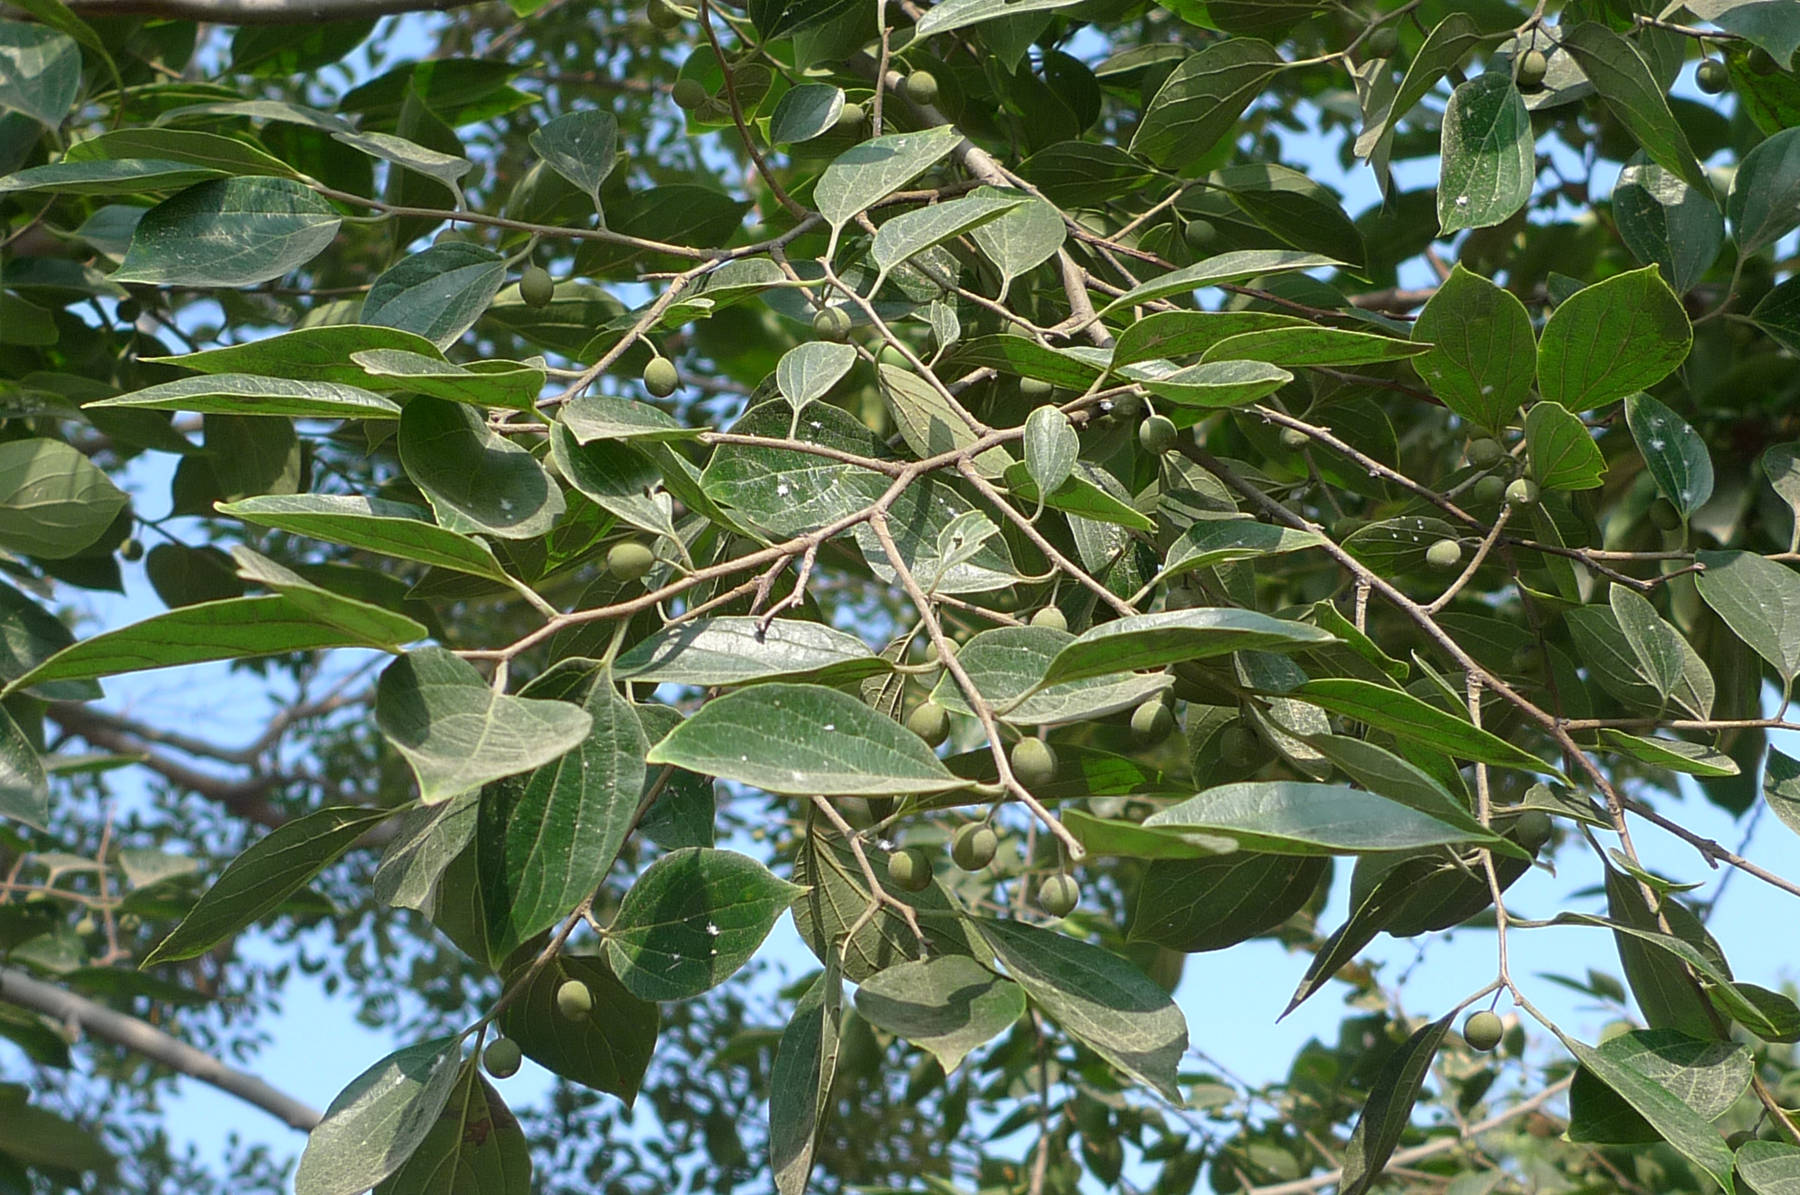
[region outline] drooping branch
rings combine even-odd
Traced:
[[[322,1118],[316,1109],[278,1090],[254,1075],[238,1070],[142,1020],[37,979],[15,968],[0,966],[0,1000],[38,1012],[233,1095],[301,1131],[310,1131]]]

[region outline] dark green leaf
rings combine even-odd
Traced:
[[[9,818],[43,830],[48,828],[49,808],[48,780],[36,749],[8,712],[0,707],[0,817]]]
[[[709,687],[741,684],[775,678],[803,678],[823,684],[838,684],[889,671],[891,665],[870,651],[859,638],[816,622],[743,616],[719,616],[670,625],[636,645],[617,659],[614,672],[622,679]]]
[[[1160,859],[1151,863],[1140,888],[1129,933],[1133,941],[1149,941],[1189,953],[1222,949],[1266,933],[1282,924],[1306,903],[1330,868],[1329,859],[1239,850],[1223,857],[1191,859]]]
[[[1233,38],[1215,42],[1185,60],[1172,72],[1147,107],[1130,144],[1130,151],[1164,168],[1173,168],[1206,154],[1223,137],[1232,130],[1247,107],[1287,64],[1270,44],[1254,38]]]
[[[1237,843],[1232,839],[1185,829],[1181,827],[1149,826],[1131,820],[1097,817],[1078,808],[1061,810],[1060,819],[1089,855],[1159,860],[1204,858],[1235,852]]]
[[[1235,783],[1213,788],[1145,818],[1144,826],[1196,829],[1236,839],[1241,850],[1304,856],[1414,850],[1422,847],[1467,842],[1486,843],[1492,835],[1464,829],[1376,794],[1340,785],[1285,781]]]
[[[1712,497],[1714,483],[1713,465],[1704,442],[1694,429],[1664,404],[1646,394],[1639,393],[1626,396],[1623,406],[1629,428],[1659,492],[1687,519]]]
[[[1514,421],[1534,382],[1536,343],[1529,316],[1523,304],[1508,291],[1458,265],[1423,308],[1414,326],[1413,338],[1433,346],[1412,365],[1447,407],[1467,420],[1496,432]]]
[[[845,97],[842,89],[828,83],[804,83],[787,90],[777,102],[770,118],[770,140],[778,145],[807,141],[828,131],[834,126],[844,105]]]
[[[1127,616],[1092,628],[1059,650],[1039,683],[1043,686],[1227,654],[1240,650],[1297,650],[1336,641],[1330,633],[1308,624],[1273,618],[1253,611],[1227,608],[1191,608],[1154,614]]]
[[[1323,545],[1327,541],[1320,533],[1264,522],[1242,515],[1207,512],[1192,522],[1170,548],[1159,578],[1164,581],[1189,571],[1270,555],[1277,555]]]
[[[1557,306],[1543,332],[1538,349],[1538,382],[1544,398],[1577,412],[1592,409],[1658,382],[1679,367],[1686,358],[1694,336],[1685,311],[1654,266],[1623,273],[1580,290]]]
[[[1350,330],[1305,325],[1247,332],[1225,338],[1206,350],[1202,361],[1245,359],[1261,361],[1289,368],[1351,366],[1391,361],[1417,356],[1427,351],[1427,346],[1397,337]]]
[[[1747,255],[1771,246],[1800,225],[1800,129],[1789,128],[1774,134],[1743,156],[1734,176],[1727,206],[1733,234],[1741,252]]]
[[[860,985],[856,997],[856,1008],[871,1024],[906,1040],[935,1056],[946,1075],[954,1071],[971,1051],[1002,1033],[1025,1015],[1025,994],[1019,985],[1000,977],[966,956],[946,955],[890,967],[869,977]]]
[[[1560,33],[1561,48],[1574,56],[1609,109],[1653,161],[1696,187],[1706,188],[1709,184],[1682,127],[1670,110],[1665,89],[1632,43],[1598,22],[1588,21]]]
[[[1536,175],[1533,134],[1530,116],[1508,70],[1492,70],[1455,88],[1442,119],[1442,175],[1438,189],[1438,213],[1441,236],[1469,228],[1488,228],[1509,218],[1530,200]]]
[[[480,413],[462,404],[418,396],[409,402],[402,413],[397,440],[401,461],[408,474],[431,503],[440,524],[456,532],[492,535],[509,539],[530,539],[547,532],[566,507],[562,492],[532,453],[487,426]]]
[[[1459,716],[1404,692],[1366,681],[1344,678],[1312,680],[1288,694],[1331,712],[1456,757],[1506,767],[1555,775],[1555,770],[1536,757]]]
[[[526,1055],[555,1074],[574,1083],[617,1096],[628,1105],[634,1102],[655,1047],[660,1021],[659,1006],[630,994],[601,958],[563,952],[536,973],[518,999],[501,1014],[500,1026]],[[556,1011],[556,990],[571,979],[583,982],[594,998],[595,1016],[573,1021]]]
[[[30,437],[0,443],[0,548],[51,560],[63,559],[85,551],[106,532],[129,500],[101,469],[73,446],[50,438]]]
[[[444,361],[435,356],[401,349],[370,349],[353,352],[352,359],[369,374],[373,384],[385,389],[397,389],[475,405],[531,411],[544,386],[546,375],[542,367],[511,361],[478,361],[471,368]]]
[[[1686,294],[1701,280],[1716,259],[1725,239],[1724,219],[1710,190],[1694,187],[1679,176],[1664,169],[1640,152],[1628,162],[1612,192],[1613,213],[1622,240],[1641,263],[1658,265],[1677,294]]]
[[[1390,1157],[1410,1124],[1413,1106],[1454,1016],[1453,1012],[1418,1029],[1386,1061],[1371,1082],[1371,1093],[1360,1114],[1345,1152],[1338,1195],[1364,1195],[1379,1181]]]
[[[1339,267],[1345,263],[1317,254],[1284,249],[1278,250],[1259,249],[1228,252],[1171,272],[1135,287],[1108,304],[1100,313],[1106,315],[1123,308],[1226,283],[1241,282],[1264,275],[1278,275],[1304,270]]]
[[[16,110],[55,130],[74,107],[81,85],[82,64],[80,47],[74,38],[44,26],[13,21],[0,21],[0,107]]]
[[[372,1195],[530,1195],[532,1168],[529,1146],[519,1123],[488,1081],[471,1063],[464,1066],[463,1077],[437,1122],[432,1126],[404,1166],[377,1187]]]
[[[1788,689],[1800,671],[1800,572],[1768,558],[1750,552],[1701,550],[1695,558],[1704,568],[1695,581],[1701,596],[1739,638],[1772,665]]]
[[[1766,758],[1763,785],[1764,798],[1783,823],[1800,835],[1800,761],[1771,747]]]
[[[315,257],[334,239],[341,220],[334,207],[305,186],[287,178],[231,177],[195,184],[151,209],[138,224],[128,252],[113,280],[200,287],[244,287],[278,278]]]
[[[769,1152],[777,1195],[804,1195],[812,1170],[815,1145],[832,1102],[831,1093],[838,1057],[842,999],[842,986],[837,967],[830,964],[800,998],[778,1045],[770,1073]]]
[[[399,419],[400,405],[380,395],[352,386],[332,382],[308,381],[230,373],[202,375],[154,385],[138,391],[86,404],[87,408],[123,408],[169,410],[261,416],[340,419],[353,418]]]
[[[416,333],[442,349],[452,344],[480,318],[506,278],[503,259],[491,250],[468,242],[454,241],[433,245],[394,264],[376,278],[363,303],[360,319],[367,325],[393,327]]]
[[[358,1076],[333,1101],[319,1125],[312,1130],[295,1176],[295,1195],[358,1195],[399,1170],[432,1130],[453,1093],[461,1067],[460,1036],[447,1036],[410,1046],[391,1054]]]

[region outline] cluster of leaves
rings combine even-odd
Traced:
[[[1651,825],[1792,900],[1800,890],[1658,808],[1681,775],[1735,816],[1763,804],[1800,832],[1800,763],[1768,747],[1800,671],[1800,279],[1779,253],[1800,226],[1800,7],[1750,0],[1329,4],[1292,0],[948,0],[930,7],[803,0],[474,10],[439,19],[440,54],[382,69],[366,18],[202,38],[193,21],[93,15],[59,0],[25,0],[0,28],[0,806],[0,975],[46,976],[99,1002],[187,1002],[245,930],[298,917],[373,920],[476,995],[443,1000],[440,1031],[372,1064],[313,1125],[295,1180],[300,1193],[531,1190],[533,1161],[560,1150],[552,1121],[532,1140],[494,1086],[529,1058],[575,1088],[655,1103],[673,1144],[591,1172],[633,1178],[705,1153],[692,1185],[933,1182],[1043,1192],[1146,1174],[1157,1188],[1501,1191],[1542,1177],[1664,1191],[1791,1191],[1800,1178],[1800,1006],[1734,975],[1684,885],[1641,864],[1631,830]],[[1196,1063],[1172,990],[1186,956],[1267,936],[1311,956],[1289,1009],[1342,978],[1377,1007],[1296,1067],[1275,1120]],[[108,676],[224,660],[316,682],[322,652],[372,658],[237,752],[91,708]],[[268,828],[198,891],[165,826],[115,836],[57,806],[76,776],[134,764]],[[1506,967],[1509,932],[1608,931],[1642,1024],[1588,1046],[1542,1015]],[[1415,939],[1474,921],[1496,929],[1496,973],[1434,1018],[1404,1018],[1356,958],[1381,934]],[[114,1164],[96,1137],[2,1090],[0,1180],[77,1182]],[[788,914],[819,963],[759,1038],[727,986]],[[1383,196],[1354,219],[1335,192],[1284,161],[1284,134],[1340,132]],[[62,591],[119,589],[137,559],[165,612],[79,637],[45,604]],[[1605,904],[1521,923],[1504,893],[1564,844]],[[287,742],[315,765],[306,785],[221,781],[146,747],[273,770]],[[1522,1033],[1482,1009],[1504,998],[1563,1045],[1556,1064],[1525,1068]],[[7,1009],[0,1030],[49,1066],[68,1061],[44,1018]],[[321,908],[306,886],[377,850],[345,909]],[[1351,909],[1330,933],[1314,924],[1342,866]],[[761,1161],[743,1149],[742,1106],[767,1098]],[[168,494],[159,518],[121,486],[125,470]],[[1713,103],[1670,95],[1693,62]],[[728,835],[719,797],[757,809]],[[1587,191],[1609,162],[1622,170],[1604,203]],[[1029,1129],[1023,1159],[982,1147]],[[694,1026],[730,1027],[709,1057]],[[1421,1095],[1457,1119],[1422,1124]]]

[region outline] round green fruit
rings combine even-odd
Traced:
[[[1111,400],[1107,411],[1121,421],[1136,422],[1141,416],[1144,410],[1144,402],[1141,396],[1134,392],[1127,392]]]
[[[143,558],[145,554],[145,548],[141,541],[134,537],[127,539],[121,543],[118,549],[119,556],[126,562],[135,562]]]
[[[1484,505],[1497,505],[1504,499],[1507,481],[1499,476],[1490,475],[1481,478],[1473,487],[1471,493],[1475,502]]]
[[[569,979],[560,985],[555,994],[556,1009],[565,1019],[578,1022],[587,1019],[593,1008],[593,994],[585,983],[576,979]]]
[[[1550,839],[1552,832],[1552,822],[1548,815],[1539,810],[1527,810],[1516,819],[1513,829],[1513,837],[1516,842],[1534,854]]]
[[[691,78],[680,78],[671,87],[671,97],[678,107],[688,111],[696,110],[711,97],[706,86],[697,79]]]
[[[1046,606],[1036,611],[1030,618],[1030,625],[1034,627],[1046,627],[1066,632],[1068,628],[1067,619],[1063,612],[1056,606]]]
[[[1012,748],[1009,757],[1014,776],[1028,788],[1035,788],[1051,781],[1056,774],[1058,762],[1054,750],[1043,740],[1033,737],[1021,738]]]
[[[640,580],[650,572],[655,562],[655,555],[648,546],[636,541],[624,541],[613,546],[608,553],[606,563],[607,570],[615,579],[628,582]]]
[[[1368,58],[1391,58],[1398,50],[1398,32],[1392,24],[1384,24],[1372,30],[1364,40],[1364,47]]]
[[[1173,731],[1175,723],[1173,714],[1159,697],[1147,700],[1134,709],[1130,722],[1132,740],[1140,746],[1153,745],[1162,741]]]
[[[817,312],[813,318],[813,327],[815,335],[821,340],[832,342],[843,342],[849,337],[853,321],[849,313],[840,308],[828,307]]]
[[[520,298],[526,305],[535,308],[544,308],[553,300],[555,284],[547,270],[538,265],[531,265],[522,274],[519,285]]]
[[[1483,1010],[1472,1014],[1464,1021],[1463,1036],[1472,1049],[1483,1052],[1491,1051],[1498,1045],[1504,1034],[1504,1026],[1500,1017],[1492,1011]]]
[[[978,871],[987,867],[993,860],[997,852],[998,836],[994,829],[985,823],[972,823],[959,828],[952,839],[951,856],[956,866],[965,871]]]
[[[1280,435],[1280,442],[1286,448],[1292,451],[1299,451],[1307,447],[1310,442],[1310,436],[1301,429],[1289,427],[1283,429]]]
[[[1467,447],[1467,457],[1471,465],[1485,469],[1498,464],[1507,454],[1504,446],[1497,440],[1485,437],[1472,440]]]
[[[1049,399],[1054,392],[1054,384],[1041,379],[1026,377],[1022,377],[1019,382],[1019,390],[1021,397],[1029,401],[1040,402]]]
[[[1519,58],[1516,81],[1520,91],[1530,93],[1542,87],[1548,71],[1548,60],[1544,52],[1533,48]]]
[[[1167,452],[1174,446],[1180,431],[1170,419],[1162,415],[1150,415],[1138,427],[1138,438],[1141,446],[1147,451],[1159,455]]]
[[[1182,230],[1183,238],[1189,249],[1198,252],[1205,252],[1217,244],[1219,237],[1217,227],[1210,221],[1203,218],[1197,218],[1186,221]]]
[[[1518,478],[1508,484],[1504,494],[1506,502],[1511,506],[1524,507],[1536,505],[1542,496],[1538,484],[1527,478]]]
[[[676,28],[682,23],[683,15],[669,0],[649,0],[646,12],[647,18],[652,26],[658,29],[667,31]]]
[[[928,700],[913,710],[906,720],[906,727],[935,748],[948,738],[950,724],[948,712],[941,706]]]
[[[520,1068],[522,1060],[522,1051],[516,1042],[509,1038],[499,1037],[487,1046],[483,1055],[483,1064],[488,1073],[495,1078],[504,1079],[516,1074]]]
[[[1461,545],[1454,539],[1444,538],[1436,541],[1429,546],[1426,552],[1426,561],[1431,567],[1439,569],[1453,569],[1461,562]]]
[[[903,90],[907,99],[913,103],[922,106],[935,104],[939,96],[939,87],[934,75],[924,70],[917,70],[908,74],[903,81]]]
[[[836,122],[836,129],[843,133],[853,133],[860,129],[866,120],[866,113],[861,104],[853,102],[846,102],[841,109]]]
[[[1654,526],[1663,531],[1673,531],[1681,526],[1682,521],[1680,512],[1667,499],[1659,498],[1650,506],[1649,519]]]
[[[1073,877],[1065,874],[1059,874],[1045,878],[1040,882],[1036,895],[1036,904],[1046,913],[1055,917],[1066,917],[1078,906],[1080,898],[1080,886]]]
[[[1708,58],[1701,62],[1696,71],[1696,84],[1703,93],[1711,95],[1721,94],[1729,87],[1730,79],[1729,70],[1722,60]]]
[[[889,879],[897,887],[906,892],[920,892],[927,888],[932,881],[933,869],[929,855],[921,847],[910,847],[890,855],[887,863]]]
[[[679,373],[674,364],[666,358],[657,355],[643,369],[642,380],[648,393],[655,397],[662,398],[673,394],[680,384]]]

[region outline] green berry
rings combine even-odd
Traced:
[[[140,316],[142,312],[141,305],[135,300],[127,298],[118,302],[115,310],[117,318],[121,323],[128,324],[134,323]]]
[[[1048,399],[1054,392],[1054,385],[1050,382],[1035,378],[1022,377],[1019,382],[1019,390],[1021,397],[1034,402],[1041,402]]]
[[[1519,90],[1527,93],[1537,91],[1542,87],[1548,71],[1548,61],[1545,52],[1532,48],[1520,57],[1517,70],[1516,80]]]
[[[1748,65],[1752,72],[1761,76],[1767,76],[1775,73],[1781,68],[1776,59],[1766,50],[1760,47],[1753,48],[1748,57]]]
[[[1398,50],[1398,32],[1392,24],[1385,24],[1372,30],[1364,40],[1365,51],[1369,58],[1391,58]]]
[[[840,308],[828,307],[817,312],[813,318],[813,327],[815,335],[821,340],[832,342],[843,342],[848,338],[853,322],[849,313]]]
[[[646,13],[648,20],[653,27],[664,31],[676,28],[682,23],[683,15],[669,0],[649,0]]]
[[[979,871],[991,863],[997,852],[998,836],[994,829],[985,823],[972,823],[960,827],[953,836],[951,848],[951,857],[956,866],[965,871]]]
[[[1292,451],[1298,451],[1306,448],[1310,441],[1310,436],[1300,428],[1286,427],[1280,434],[1280,442],[1286,448]]]
[[[671,89],[671,97],[679,108],[690,111],[698,108],[710,98],[710,93],[705,85],[695,78],[681,78],[676,81]]]
[[[1161,697],[1146,700],[1134,710],[1130,721],[1131,733],[1134,742],[1142,746],[1154,745],[1167,737],[1172,731],[1175,724],[1173,715]]]
[[[508,1078],[517,1073],[520,1068],[522,1060],[522,1051],[516,1042],[509,1038],[499,1037],[487,1046],[483,1055],[483,1064],[488,1073],[496,1078],[503,1079]],[[588,990],[583,986],[582,991]]]
[[[656,355],[644,368],[642,378],[645,388],[652,396],[660,398],[673,394],[680,384],[679,374],[674,364],[666,358]]]
[[[1439,569],[1450,569],[1456,567],[1461,559],[1461,546],[1455,539],[1444,538],[1436,541],[1429,546],[1426,552],[1426,561],[1431,567]]]
[[[1516,819],[1513,829],[1514,840],[1534,854],[1548,841],[1552,833],[1552,824],[1548,815],[1539,810],[1527,810]]]
[[[866,120],[866,113],[861,104],[853,102],[846,102],[841,109],[836,122],[836,127],[839,132],[848,133],[854,133],[862,127]]]
[[[1038,610],[1031,616],[1030,625],[1036,627],[1046,627],[1061,631],[1067,631],[1067,620],[1065,614],[1056,606],[1047,606]]]
[[[1472,466],[1484,469],[1493,467],[1507,455],[1505,447],[1498,441],[1491,438],[1483,437],[1472,440],[1467,447],[1467,458]]]
[[[1016,742],[1010,752],[1010,761],[1013,772],[1018,781],[1029,789],[1049,783],[1057,772],[1057,760],[1054,750],[1043,740],[1032,737],[1025,737]]]
[[[913,103],[922,106],[935,104],[939,95],[939,87],[936,79],[929,71],[917,70],[906,75],[903,84],[903,90],[907,99]]]
[[[1696,84],[1703,93],[1711,95],[1721,94],[1728,88],[1730,81],[1729,70],[1721,60],[1708,58],[1701,62],[1696,71]]]
[[[1065,874],[1046,877],[1039,885],[1036,896],[1036,902],[1041,910],[1054,917],[1066,917],[1078,906],[1080,898],[1080,888],[1074,878]]]
[[[1147,451],[1158,455],[1168,452],[1174,445],[1179,433],[1175,424],[1164,415],[1150,415],[1138,427],[1138,438],[1141,446]]]
[[[1482,505],[1496,505],[1503,500],[1507,484],[1506,480],[1500,476],[1489,475],[1478,480],[1472,490],[1472,495],[1475,502]]]
[[[143,558],[145,554],[145,548],[141,541],[134,537],[127,539],[121,543],[118,549],[119,556],[126,562],[135,562]]]
[[[1197,218],[1186,221],[1182,230],[1183,238],[1189,249],[1198,252],[1207,251],[1215,245],[1219,239],[1217,227],[1209,220],[1202,218]]]
[[[1483,1010],[1472,1014],[1464,1021],[1463,1036],[1471,1048],[1483,1052],[1491,1051],[1498,1045],[1504,1034],[1504,1026],[1500,1017],[1491,1011]]]
[[[1517,478],[1509,484],[1504,493],[1505,500],[1510,506],[1523,507],[1537,505],[1542,494],[1537,483],[1527,478]]]
[[[608,552],[606,564],[607,570],[615,579],[628,582],[640,580],[650,572],[655,562],[655,555],[648,546],[636,541],[624,541],[613,546]]]
[[[906,727],[934,748],[943,743],[948,737],[950,726],[948,713],[942,706],[928,700],[913,710],[906,720]]]
[[[1659,498],[1650,507],[1649,518],[1653,525],[1662,531],[1672,531],[1680,527],[1682,522],[1681,515],[1678,509],[1666,499]]]
[[[569,979],[560,985],[555,994],[556,1009],[565,1019],[578,1022],[586,1020],[593,1008],[593,994],[585,983],[576,979]]]
[[[1256,763],[1260,757],[1260,743],[1257,734],[1247,726],[1239,722],[1227,726],[1220,732],[1219,747],[1220,759],[1234,768],[1248,767]]]
[[[906,892],[920,892],[927,888],[932,881],[933,869],[929,855],[921,847],[910,847],[889,856],[887,863],[889,880],[897,887]]]
[[[520,297],[525,304],[533,308],[544,308],[553,300],[555,283],[546,269],[536,265],[530,265],[522,274],[519,285]]]

